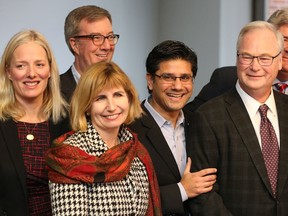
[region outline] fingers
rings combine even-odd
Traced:
[[[216,174],[217,170],[216,168],[205,168],[207,169],[203,169],[197,172],[202,176],[211,175],[212,174]]]
[[[199,195],[200,194],[208,192],[212,190],[217,178],[216,174],[217,170],[216,168],[208,168],[201,170],[197,172],[191,172],[192,161],[190,157],[188,157],[187,160],[186,167],[185,165],[184,173],[182,177],[180,182],[183,186],[189,198],[191,198]]]
[[[212,190],[214,185],[216,181],[216,177],[214,180],[209,181],[205,180],[206,176],[204,177],[199,177],[194,176],[194,179],[190,179],[189,184],[185,185],[187,187],[184,187],[188,197],[191,198],[192,198],[199,195],[200,194],[208,192]]]
[[[190,169],[191,169],[192,162],[190,156],[189,158],[188,156],[187,161],[184,171],[184,175],[186,173],[190,173]]]
[[[211,186],[204,187],[200,189],[199,190],[199,194],[210,192],[213,188],[213,185],[209,185]]]

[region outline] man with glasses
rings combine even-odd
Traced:
[[[242,215],[281,216],[288,216],[288,157],[285,157],[288,153],[288,97],[284,94],[274,91],[271,87],[282,66],[282,58],[280,54],[283,50],[283,35],[271,24],[264,21],[256,21],[247,24],[240,32],[237,42],[237,58],[236,63],[238,80],[235,87],[218,97],[205,103],[192,114],[192,144],[193,148],[192,155],[193,160],[192,169],[196,171],[209,167],[217,167],[217,180],[212,190],[206,194],[202,194],[192,200],[193,215],[204,215],[238,216]]]
[[[210,191],[216,179],[216,169],[212,168],[193,173],[190,172],[191,162],[188,158],[193,150],[191,148],[191,141],[190,137],[191,131],[190,113],[182,109],[191,96],[193,88],[193,81],[197,73],[197,56],[191,49],[181,42],[168,40],[161,43],[155,47],[149,54],[146,61],[146,78],[148,91],[150,95],[142,104],[144,112],[143,116],[131,125],[129,127],[138,134],[139,139],[148,150],[152,159],[156,172],[160,188],[160,192],[162,209],[164,215],[190,215],[189,203],[192,198],[202,193]]]
[[[82,73],[92,64],[101,61],[110,61],[113,57],[115,45],[117,44],[120,35],[114,34],[112,27],[112,19],[110,13],[106,10],[100,7],[92,5],[79,7],[71,11],[66,18],[64,27],[66,43],[74,56],[74,62],[68,71],[60,76],[62,93],[69,102]]]
[[[213,72],[209,82],[203,87],[199,93],[194,99],[193,101],[189,102],[185,107],[191,111],[194,111],[201,105],[207,101],[217,96],[222,94],[235,86],[237,79],[237,72],[235,66],[229,66],[225,67],[218,68]],[[272,85],[273,89],[280,92],[288,95],[288,7],[283,9],[277,10],[269,17],[268,22],[272,23],[282,34],[284,38],[284,49],[282,53],[282,67]]]
[[[283,8],[285,9],[277,10],[269,17],[268,22],[272,23],[276,28],[280,31],[284,38],[284,48],[282,52],[282,67],[273,83],[273,88],[278,91],[285,94],[288,94],[288,43],[288,8]]]

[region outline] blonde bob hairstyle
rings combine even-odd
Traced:
[[[7,70],[10,66],[11,60],[14,52],[17,47],[24,44],[32,41],[37,44],[41,46],[46,51],[47,57],[49,63],[51,76],[50,77],[46,88],[44,92],[43,98],[43,102],[41,110],[41,114],[48,120],[50,118],[52,119],[53,123],[57,123],[61,118],[67,116],[67,104],[61,95],[60,90],[60,86],[58,66],[57,65],[51,49],[47,41],[43,35],[38,32],[34,30],[25,30],[17,33],[11,38],[6,47],[2,56],[0,66],[0,101],[1,99],[0,108],[0,120],[6,121],[10,117],[17,121],[26,114],[22,106],[17,100],[14,93],[14,89],[12,83],[9,79],[7,74]]]
[[[112,62],[107,62],[103,61],[91,65],[81,77],[72,97],[71,101],[70,110],[70,116],[71,126],[74,131],[87,131],[87,117],[86,113],[90,111],[94,98],[104,89],[110,89],[116,87],[123,87],[128,97],[130,107],[127,118],[123,124],[128,124],[132,123],[135,119],[141,117],[142,111],[138,97],[138,94],[134,86],[126,74],[121,70],[119,66]]]

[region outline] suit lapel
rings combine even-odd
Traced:
[[[227,110],[240,135],[247,150],[250,155],[250,157],[255,166],[267,189],[272,195],[272,192],[265,165],[261,149],[253,126],[245,106],[235,88],[231,92],[225,99],[227,107]]]
[[[186,147],[187,157],[191,156],[192,149],[191,130],[192,130],[191,127],[192,123],[191,120],[192,116],[191,118],[192,113],[191,112],[184,109],[183,109],[185,120],[184,118],[184,123],[185,137]]]
[[[288,96],[284,95],[280,95],[274,91],[276,93],[274,93],[276,104],[279,122],[280,136],[280,152],[279,165],[278,186],[278,197],[280,197],[282,193],[287,193],[287,191],[284,191],[284,188],[287,183],[288,177],[288,133],[287,135],[288,129],[288,111],[287,113],[288,107]],[[278,98],[282,97],[286,100],[282,100]]]
[[[148,130],[146,134],[147,139],[149,140],[151,144],[158,153],[163,161],[165,162],[173,174],[177,179],[181,178],[180,172],[174,157],[160,129],[154,119],[150,114],[148,110],[143,106],[142,107],[143,109],[146,114],[141,118],[142,123]]]
[[[25,169],[22,157],[22,153],[18,136],[17,128],[15,122],[11,119],[10,119],[5,122],[0,124],[0,130],[2,131],[2,135],[6,146],[8,150],[8,152],[13,164],[18,175],[24,192],[25,193],[25,197],[27,197],[26,190],[26,176]]]
[[[60,77],[61,87],[61,91],[62,93],[69,102],[70,100],[72,95],[77,85],[76,81],[75,80],[72,72],[72,68],[70,67],[63,75],[62,73]]]

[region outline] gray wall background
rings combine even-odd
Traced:
[[[0,55],[2,55],[4,49],[9,39],[17,32],[24,29],[36,29],[46,36],[52,48],[59,67],[60,73],[64,73],[69,68],[73,61],[73,57],[65,43],[63,26],[65,18],[70,11],[79,6],[91,4],[97,5],[109,10],[112,15],[114,32],[120,34],[120,40],[117,45],[113,60],[127,73],[135,85],[142,101],[147,95],[145,76],[145,61],[149,52],[155,45],[164,40],[170,39],[179,40],[185,43],[195,51],[198,55],[199,67],[195,83],[192,99],[208,81],[214,69],[221,66],[231,65],[235,65],[236,48],[236,42],[239,31],[243,26],[252,19],[252,0],[147,0],[83,0],[79,1],[73,0],[25,0],[0,0]]]

